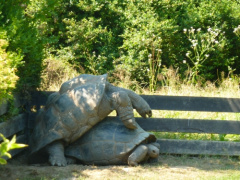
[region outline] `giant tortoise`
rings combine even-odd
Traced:
[[[117,119],[110,118],[108,117],[96,125],[79,139],[73,143],[66,147],[65,152],[66,157],[71,158],[73,163],[75,159],[82,164],[93,165],[120,165],[127,164],[131,166],[135,166],[140,163],[145,162],[151,159],[157,159],[159,155],[159,151],[160,145],[156,141],[156,137],[152,134],[145,131],[138,125],[136,129],[132,130],[127,128]]]
[[[97,76],[93,75],[83,74],[63,83],[59,91],[51,94],[48,98],[45,108],[40,110],[37,116],[35,126],[29,142],[30,150],[29,161],[33,162],[38,153],[47,153],[50,165],[65,166],[67,163],[64,153],[64,149],[68,144],[72,143],[78,139],[96,124],[105,118],[110,113],[115,110],[125,126],[130,129],[136,129],[137,125],[134,118],[133,111],[134,107],[142,117],[152,116],[151,109],[144,99],[132,91],[114,86],[107,81],[107,74]]]

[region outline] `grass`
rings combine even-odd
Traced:
[[[177,111],[164,111],[154,110],[153,113],[153,117],[175,118],[184,119],[197,119],[218,120],[236,120],[236,121],[240,120],[240,113],[228,113],[208,112],[197,112]],[[153,132],[158,138],[169,139],[177,139],[198,140],[204,140],[225,141],[240,141],[240,135],[232,134],[226,134],[228,135],[222,134],[214,134],[200,133],[202,134],[196,133],[182,133],[162,132]]]
[[[183,81],[179,81],[178,76],[174,73],[170,73],[172,77],[168,77],[168,86],[160,87],[154,94],[158,95],[187,96],[213,97],[221,97],[236,98],[240,98],[239,79],[237,78],[222,78],[222,80],[218,82],[218,88],[214,83],[208,82],[203,86],[198,84],[194,85]],[[153,117],[175,118],[190,119],[196,119],[219,120],[236,120],[236,121],[240,120],[240,113],[232,113],[210,112],[200,112],[178,111],[166,111],[158,110],[153,112]],[[240,135],[230,134],[210,134],[202,133],[204,134],[194,133],[182,133],[160,132],[153,132],[158,138],[173,139],[199,140],[203,140],[226,141],[235,141],[240,142]],[[150,94],[149,92],[143,91],[144,94]],[[171,68],[169,71],[173,71]]]
[[[10,161],[8,165],[0,167],[0,179],[7,179],[32,180],[89,180],[94,179],[119,180],[157,180],[161,179],[172,180],[179,180],[183,179],[192,180],[209,180],[221,179],[225,180],[232,179],[239,179],[240,171],[240,163],[239,158],[235,157],[217,156],[188,156],[160,155],[158,163],[142,165],[136,167],[122,166],[93,166],[75,165],[71,165],[64,167],[54,167],[45,165],[43,166],[31,166],[18,162],[18,164],[14,163],[15,160]]]
[[[240,176],[240,162],[239,157],[215,156],[192,156],[184,155],[180,156],[168,155],[161,155],[159,158],[159,163],[134,167],[122,166],[92,166],[72,165],[66,168],[49,167],[45,168],[37,167],[35,172],[33,167],[26,167],[26,169],[31,169],[32,175],[27,174],[23,179],[73,179],[77,180],[84,179],[132,179],[136,180],[147,179],[178,179],[221,180],[237,180]],[[134,85],[137,93],[142,94],[171,95],[176,96],[193,96],[216,97],[240,98],[239,82],[239,78],[222,78],[217,82],[218,86],[215,85],[215,83],[207,82],[204,85],[200,84],[190,84],[185,81],[180,81],[178,76],[173,69],[169,69],[169,73],[164,80],[164,86],[159,86],[154,93],[148,91],[148,89],[142,89],[135,81],[131,81],[128,76],[124,77],[121,75],[118,76],[119,82],[115,82],[115,85],[126,88],[132,87]],[[219,120],[240,120],[240,113],[189,112],[185,111],[153,111],[153,117],[176,118],[204,119]],[[197,140],[240,141],[240,136],[236,135],[185,133],[158,132],[154,134],[159,138],[178,139]],[[42,90],[47,90],[58,91],[62,81],[58,81],[57,76],[51,75],[54,71],[48,71],[44,74],[52,78],[51,83],[40,88]],[[66,79],[70,79],[73,75],[60,75]],[[14,173],[18,172],[18,168],[15,165]]]

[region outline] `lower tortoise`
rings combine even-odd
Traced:
[[[118,119],[111,118],[107,118],[95,126],[78,140],[72,144],[66,147],[65,154],[67,157],[72,158],[72,163],[75,160],[79,161],[81,164],[94,165],[120,165],[127,164],[131,166],[135,166],[141,163],[149,161],[158,159],[160,146],[156,141],[156,137],[152,134],[144,131],[138,124],[136,129],[132,130],[125,127]]]

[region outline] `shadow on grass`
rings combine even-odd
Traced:
[[[136,167],[124,166],[93,166],[75,165],[70,165],[63,167],[50,166],[47,164],[41,164],[29,165],[19,158],[20,157],[12,159],[6,166],[0,166],[0,179],[8,179],[31,180],[35,179],[40,180],[57,179],[55,180],[66,179],[74,179],[78,180],[83,179],[153,179],[159,179],[160,176],[167,179],[185,179],[183,178],[191,179],[203,177],[199,179],[236,179],[240,174],[240,161],[237,157],[215,156],[196,156],[164,155],[160,155],[159,162],[155,163],[140,165]]]

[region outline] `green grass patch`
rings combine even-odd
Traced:
[[[203,133],[205,134],[193,133],[181,133],[163,132],[150,132],[152,133],[159,139],[177,139],[184,140],[198,140],[215,141],[229,141],[240,142],[240,135],[230,134],[209,134]]]

